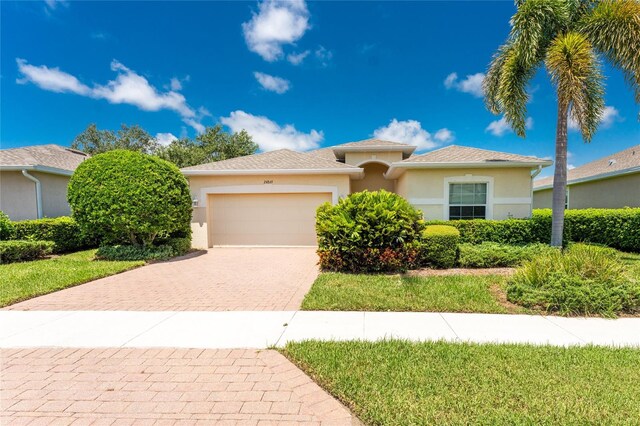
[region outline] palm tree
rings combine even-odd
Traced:
[[[525,137],[526,107],[529,97],[526,86],[540,64],[544,65],[557,92],[558,100],[555,157],[555,169],[553,187],[551,246],[562,247],[567,171],[567,127],[569,115],[577,124],[586,143],[590,141],[600,122],[604,106],[604,78],[601,72],[601,58],[608,60],[611,65],[621,70],[634,93],[636,102],[640,103],[640,2],[636,0],[516,0],[517,11],[511,21],[512,28],[507,39],[494,56],[484,81],[485,100],[488,108],[493,114],[502,114],[518,136]]]

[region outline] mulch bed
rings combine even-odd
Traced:
[[[507,267],[503,268],[461,268],[439,269],[428,269],[428,268],[406,272],[408,276],[440,276],[463,275],[472,275],[478,276],[495,275],[510,276],[515,272],[515,268],[510,268]]]

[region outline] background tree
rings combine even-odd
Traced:
[[[640,103],[640,3],[636,0],[516,0],[517,11],[512,18],[512,29],[507,39],[494,56],[484,82],[485,99],[489,110],[495,114],[502,114],[516,133],[521,137],[525,137],[526,106],[529,99],[527,85],[540,65],[544,64],[557,93],[557,116],[551,246],[562,246],[567,174],[567,127],[569,114],[578,125],[584,141],[589,143],[601,120],[604,103],[604,79],[601,73],[601,57],[605,58],[615,67],[621,70],[635,94],[635,100]]]
[[[187,138],[177,139],[167,146],[157,150],[156,154],[162,158],[172,162],[181,167],[185,167],[194,165],[219,161],[242,156],[254,154],[258,150],[258,145],[254,143],[250,135],[245,130],[231,134],[223,130],[222,125],[217,125],[213,127],[207,127],[204,133],[200,134],[194,140]]]
[[[75,138],[71,145],[72,149],[77,149],[92,155],[94,155],[117,149],[122,149],[147,153],[154,153],[160,146],[156,139],[138,125],[129,126],[122,124],[120,129],[115,132],[110,130],[99,130],[93,122],[81,133]]]

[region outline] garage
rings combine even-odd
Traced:
[[[210,229],[210,245],[235,245],[312,246],[316,245],[315,220],[316,208],[324,202],[332,202],[332,193],[267,193],[215,194],[209,195],[208,206]]]

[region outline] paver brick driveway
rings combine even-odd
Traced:
[[[85,425],[140,424],[170,425],[179,424],[238,424],[255,425],[270,424],[343,425],[360,424],[347,409],[325,392],[301,371],[276,351],[178,349],[13,349],[0,351],[3,367],[0,382],[0,425],[39,424]]]
[[[149,311],[264,310],[296,310],[318,274],[316,248],[214,248],[201,255],[173,261],[153,264],[16,304],[5,308],[20,310],[126,310]]]

